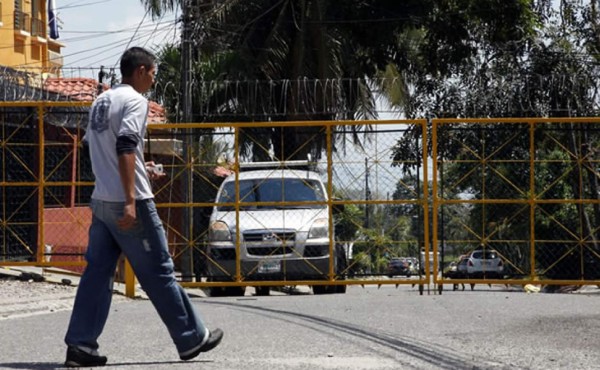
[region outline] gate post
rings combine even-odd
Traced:
[[[125,259],[125,264],[124,262],[125,268],[124,278],[125,282],[125,295],[130,298],[134,298],[135,296],[135,282],[136,278],[132,267],[128,260],[129,259]]]

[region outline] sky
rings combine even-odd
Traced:
[[[177,42],[179,37],[179,27],[175,21],[177,14],[172,13],[168,14],[162,19],[152,20],[143,7],[140,0],[56,0],[57,16],[59,20],[59,41],[65,45],[62,51],[64,62],[63,77],[85,77],[96,78],[101,66],[118,69],[118,58],[128,46],[143,46],[155,52],[160,44]]]

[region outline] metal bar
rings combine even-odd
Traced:
[[[431,119],[432,125],[431,133],[432,135],[432,198],[432,226],[433,230],[432,235],[432,244],[435,246],[433,250],[437,251],[438,237],[438,222],[440,202],[438,183],[439,176],[438,171],[438,162],[439,158],[438,147],[438,119]],[[427,271],[429,260],[428,255],[425,259]],[[428,179],[424,179],[425,184]],[[429,280],[428,276],[426,273],[427,280]],[[426,152],[426,148],[422,149]],[[434,253],[434,259],[435,257],[435,251]],[[426,162],[427,158],[424,159]]]
[[[136,279],[134,271],[129,261],[125,257],[124,267],[125,265],[125,295],[130,298],[134,298],[135,297],[136,287]]]
[[[71,168],[71,180],[72,184],[70,190],[71,194],[70,195],[70,202],[69,206],[74,208],[76,197],[76,185],[75,185],[77,178],[77,166],[78,160],[77,156],[78,150],[78,138],[76,134],[73,138],[73,151]]]
[[[362,126],[374,124],[381,125],[393,125],[397,124],[418,125],[422,120],[417,119],[415,120],[387,120],[379,121],[375,120],[355,121],[342,120],[340,121],[294,121],[268,122],[238,122],[216,123],[185,123],[185,128],[195,129],[220,128],[258,128],[287,127],[296,127],[301,126],[305,127],[326,126],[337,126],[341,125],[350,126]],[[148,130],[157,130],[176,129],[182,127],[182,123],[173,124],[166,123],[162,124],[148,124]]]
[[[535,258],[535,213],[536,205],[535,182],[535,165],[534,161],[535,155],[535,123],[530,121],[529,132],[529,140],[530,146],[529,150],[530,162],[530,176],[529,180],[530,184],[529,194],[528,198],[530,210],[530,232],[530,273],[531,279],[536,279]]]
[[[240,215],[240,202],[239,165],[240,161],[239,154],[240,156],[239,149],[240,136],[241,128],[235,128],[234,137],[234,155],[236,166],[238,167],[235,172],[235,209],[236,215],[235,230],[236,234],[235,238],[235,247],[236,255],[235,259],[236,267],[236,274],[235,278],[237,282],[242,281],[241,268],[241,250]]]
[[[333,187],[332,178],[333,174],[332,169],[332,139],[331,126],[326,126],[326,136],[327,158],[327,178],[328,208],[329,236],[329,281],[333,281],[335,276],[334,265],[335,258],[334,253],[335,253],[334,248],[335,242],[333,212]]]
[[[60,101],[54,102],[46,101],[42,102],[30,101],[0,101],[0,108],[25,107],[38,107],[38,106],[46,108],[49,107],[90,107],[93,102],[73,101]]]
[[[36,258],[38,262],[44,261],[44,235],[45,237],[44,228],[45,221],[44,218],[44,203],[45,181],[45,173],[44,132],[44,110],[43,106],[39,105],[37,107],[38,121],[37,123],[38,127],[38,183],[38,231]]]

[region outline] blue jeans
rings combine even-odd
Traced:
[[[123,203],[92,200],[91,205],[93,218],[89,231],[89,240],[86,254],[87,266],[81,278],[65,340],[65,344],[86,347],[95,351],[98,347],[97,339],[102,332],[108,316],[113,292],[113,280],[119,256],[123,252],[128,259],[142,287],[147,294],[168,330],[179,353],[186,352],[200,343],[208,332],[201,318],[195,311],[187,294],[176,281],[174,273],[174,264],[168,251],[166,235],[153,200],[136,200],[137,225],[132,229],[124,230],[117,227],[117,220],[123,216]]]

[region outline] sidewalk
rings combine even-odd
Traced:
[[[4,277],[8,277],[20,280],[58,284],[77,287],[79,283],[80,275],[69,271],[58,268],[42,268],[30,266],[15,266],[17,267],[4,268],[0,267],[0,278]],[[115,280],[113,288],[113,292],[125,296],[125,284]],[[135,298],[147,299],[146,295],[139,284],[136,284]]]

